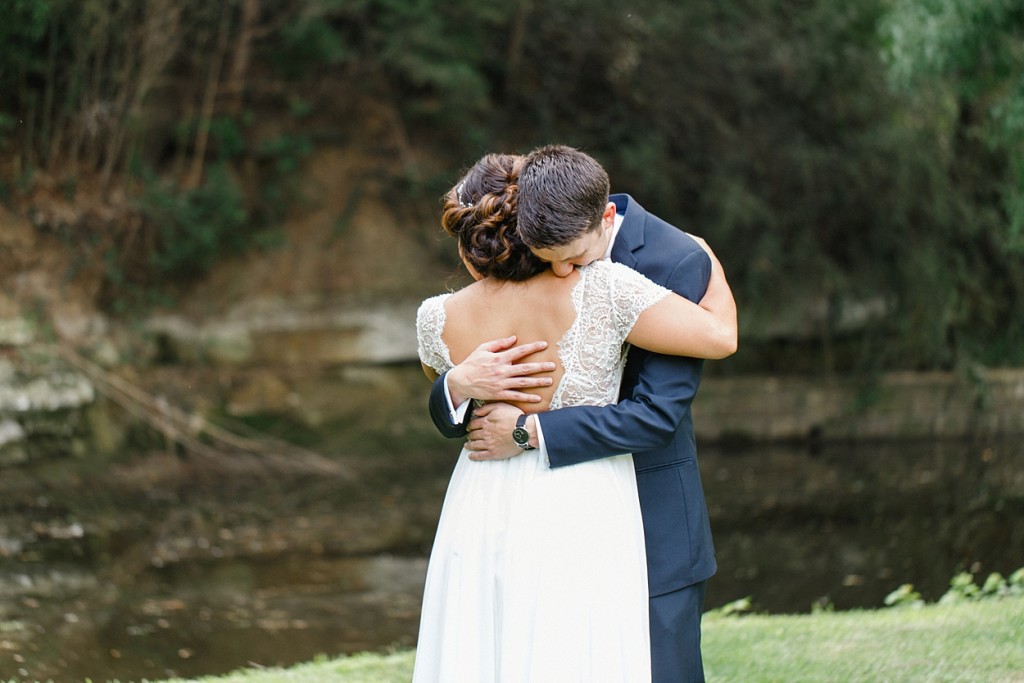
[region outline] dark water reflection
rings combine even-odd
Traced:
[[[815,603],[843,609],[882,606],[885,595],[902,583],[911,582],[928,601],[942,596],[956,572],[971,571],[982,579],[993,570],[1006,574],[1024,565],[1024,449],[1018,440],[991,442],[910,441],[828,445],[817,448],[794,446],[717,447],[704,449],[702,466],[712,517],[720,568],[708,588],[711,606],[752,595],[756,609],[774,612],[807,612]]]
[[[204,486],[191,480],[134,499],[119,487],[92,486],[93,509],[131,515],[130,507],[145,507],[130,525],[137,530],[160,526],[184,508],[199,509],[176,540],[137,533],[126,541],[124,530],[102,533],[103,521],[84,519],[78,510],[50,516],[52,541],[64,540],[69,551],[28,552],[14,531],[18,519],[35,514],[39,497],[4,503],[0,529],[0,678],[123,680],[222,673],[249,664],[273,666],[308,660],[321,653],[331,655],[414,645],[426,551],[451,463],[447,456],[419,459],[419,470],[380,471],[361,480],[360,495],[332,495],[332,483],[277,477],[228,485],[209,481],[209,497],[197,498]],[[841,609],[880,606],[886,593],[909,581],[931,601],[940,596],[955,573],[972,569],[982,580],[990,571],[1010,572],[1024,564],[1024,451],[1016,439],[993,442],[890,442],[869,444],[719,445],[702,448],[702,466],[721,569],[709,585],[708,608],[750,595],[758,611],[805,612],[816,602]],[[225,528],[239,528],[259,517],[258,552],[226,551]],[[112,570],[140,553],[148,559],[132,571]],[[119,497],[104,504],[95,499],[106,495]],[[141,546],[159,541],[162,550]]]

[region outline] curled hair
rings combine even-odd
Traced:
[[[561,247],[600,227],[602,214],[608,202],[610,185],[607,173],[596,159],[581,151],[564,145],[549,145],[535,150],[525,157],[519,182],[521,205],[518,218],[518,230],[524,242],[535,248]]]
[[[522,281],[543,271],[548,265],[536,257],[519,237],[517,227],[518,181],[523,158],[519,156],[504,154],[488,154],[481,158],[445,196],[442,214],[442,226],[445,231],[458,239],[461,255],[465,262],[483,276],[503,280]]]

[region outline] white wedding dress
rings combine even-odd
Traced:
[[[428,567],[413,678],[414,683],[550,683],[649,682],[650,670],[647,576],[642,522],[631,454],[616,456],[551,470],[544,450],[533,450],[503,461],[471,462],[463,449],[451,477]],[[577,405],[603,405],[616,401],[625,359],[624,339],[641,313],[669,292],[626,267],[604,261],[579,269],[580,276],[571,293],[577,317],[557,347],[564,371],[549,408]],[[454,366],[441,334],[445,325],[445,294],[424,301],[418,312],[417,327],[420,359],[440,374]]]

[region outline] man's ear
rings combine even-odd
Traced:
[[[609,201],[606,206],[602,214],[602,221],[613,221],[616,213],[616,205],[612,202]]]

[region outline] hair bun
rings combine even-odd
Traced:
[[[488,154],[476,163],[458,184],[446,195],[442,217],[442,227],[450,234],[458,238],[462,258],[481,275],[504,280],[523,280],[543,270],[547,266],[534,256],[520,238],[516,226],[519,172],[522,160],[519,156],[503,154]]]

